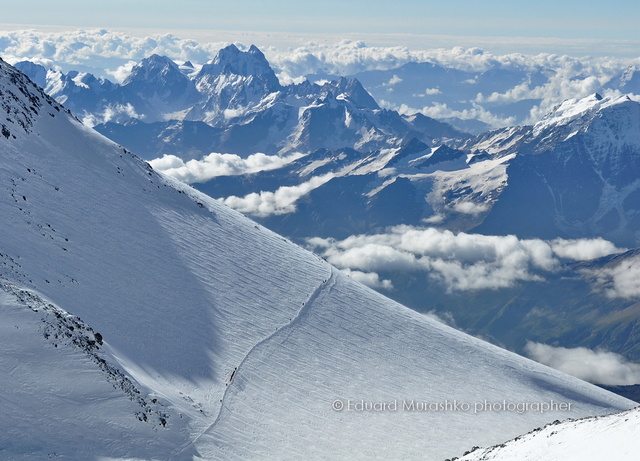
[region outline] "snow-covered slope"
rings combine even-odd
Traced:
[[[214,201],[153,171],[141,160],[82,125],[11,67],[0,61],[1,184],[0,296],[0,402],[4,411],[0,424],[0,456],[9,459],[222,459],[401,458],[438,459],[469,446],[492,444],[556,419],[606,413],[632,407],[631,402],[453,330],[405,308],[349,279],[319,258]],[[488,402],[560,402],[568,404],[546,412],[474,411],[476,403]],[[359,411],[349,405],[398,401],[396,411]],[[425,411],[424,402],[443,405],[440,411]]]
[[[612,415],[559,422],[555,422],[505,443],[486,449],[478,449],[462,457],[458,461],[509,461],[513,460],[526,461],[542,460],[549,461],[573,461],[614,459],[621,461],[637,461],[640,451],[640,439],[636,436],[640,422],[640,409],[636,409]]]
[[[568,259],[528,280],[512,279],[503,285],[475,283],[484,278],[474,275],[465,287],[443,282],[435,265],[415,263],[425,254],[419,252],[397,253],[400,241],[391,236],[418,231],[421,241],[430,242],[434,233],[458,233],[457,239],[510,241],[536,240],[545,246],[559,239],[605,239],[615,243],[620,251],[640,246],[640,104],[631,98],[604,98],[594,95],[584,99],[565,101],[535,126],[504,128],[472,139],[454,149],[444,145],[434,148],[414,140],[398,148],[380,150],[364,155],[349,149],[319,150],[275,170],[236,176],[217,176],[194,187],[252,216],[271,229],[316,249],[342,268],[366,273],[366,282],[404,304],[424,313],[435,310],[442,316],[453,316],[458,327],[521,353],[529,340],[567,347],[604,348],[636,361],[640,347],[638,332],[637,296],[613,296],[593,274],[609,273],[610,257],[576,265]],[[198,167],[207,168],[207,162],[182,167],[198,177]],[[464,266],[465,257],[451,250],[451,260]],[[589,259],[611,254],[611,252],[580,258]],[[325,243],[318,246],[317,236]]]

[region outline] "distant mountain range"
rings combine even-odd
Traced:
[[[228,152],[244,155],[260,152],[283,154],[295,151],[310,152],[320,148],[334,149],[348,147],[363,151],[398,145],[414,137],[426,142],[436,139],[465,138],[465,134],[444,123],[422,116],[404,117],[391,110],[382,109],[356,79],[341,78],[319,85],[308,81],[283,87],[260,50],[254,46],[243,52],[232,44],[218,52],[213,60],[196,71],[190,62],[179,66],[168,58],[154,55],[138,63],[121,86],[85,73],[47,71],[44,67],[28,62],[16,63],[17,67],[44,88],[46,92],[100,132],[149,160],[166,153],[174,154],[184,159],[199,158],[211,152]]]
[[[489,235],[515,234],[522,238],[584,238],[603,237],[623,247],[634,247],[640,244],[640,104],[628,98],[604,99],[596,94],[584,99],[565,102],[534,126],[501,129],[462,141],[455,141],[433,148],[415,138],[399,147],[374,151],[364,154],[352,149],[318,150],[277,170],[242,176],[220,177],[195,187],[215,197],[242,196],[262,191],[275,191],[280,187],[308,182],[310,178],[331,173],[332,178],[300,198],[295,211],[263,217],[265,223],[282,233],[299,238],[316,236],[342,238],[352,234],[381,231],[392,225],[430,225],[455,231],[476,232]]]
[[[558,86],[584,86],[601,93],[614,92],[640,94],[640,69],[636,66],[629,66],[608,79],[599,78],[577,71],[575,76],[569,78],[557,69],[543,64],[535,65],[519,65],[516,57],[510,65],[493,63],[480,70],[453,68],[430,62],[411,62],[394,69],[384,70],[370,70],[356,73],[348,76],[358,79],[375,99],[396,107],[430,108],[433,113],[443,113],[438,117],[449,122],[458,128],[476,134],[489,130],[495,123],[513,125],[531,123],[532,118],[536,121],[535,112],[540,110],[540,106],[547,104],[552,94],[560,98]],[[459,114],[457,118],[443,119],[446,113]],[[467,115],[463,121],[460,116],[475,112],[475,117]],[[321,77],[331,79],[330,74]]]
[[[25,61],[16,65],[80,118],[100,122],[95,129],[149,160],[170,153],[184,160],[198,159],[214,151],[248,156],[257,152],[282,155],[296,151],[309,155],[288,167],[268,174],[272,182],[255,175],[240,188],[223,179],[200,188],[217,197],[273,190],[279,185],[295,184],[295,168],[304,171],[299,183],[320,172],[330,172],[336,177],[308,195],[303,206],[312,209],[315,218],[308,220],[302,211],[294,230],[270,225],[290,236],[341,236],[378,230],[388,225],[434,223],[451,230],[545,238],[603,237],[623,246],[636,246],[640,240],[639,195],[638,129],[640,122],[638,103],[627,98],[603,98],[598,95],[562,103],[533,127],[503,128],[472,137],[420,114],[409,117],[381,108],[357,79],[340,78],[320,85],[308,82],[282,86],[263,54],[254,45],[245,52],[230,44],[197,71],[189,62],[180,66],[169,59],[155,55],[137,64],[121,86],[81,73],[62,74]],[[440,83],[452,82],[447,94],[458,94],[463,76],[425,63]],[[324,212],[325,197],[313,198],[318,194],[343,194],[342,185],[353,192],[341,208]],[[631,69],[619,78],[620,87],[633,89],[637,74]],[[484,81],[510,81],[517,77],[475,76]],[[342,230],[332,230],[335,218],[343,221]],[[526,77],[538,81],[546,74],[541,68],[538,77]],[[344,182],[346,176],[359,178]]]

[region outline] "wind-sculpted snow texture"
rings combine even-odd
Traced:
[[[134,155],[82,125],[13,68],[0,61],[0,89],[3,95],[0,180],[0,277],[3,289],[0,293],[0,405],[0,456],[7,459],[311,459],[375,457],[438,459],[469,446],[493,444],[556,419],[606,413],[631,408],[632,402],[452,330],[393,302],[333,270],[326,262],[200,193],[158,173]],[[474,413],[474,402],[494,401],[564,402],[569,408],[520,414],[510,411]],[[403,401],[469,403],[469,411],[459,407],[438,411],[403,410]],[[351,406],[354,402],[386,402],[399,400],[399,411],[359,411]]]

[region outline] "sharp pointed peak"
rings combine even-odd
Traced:
[[[241,53],[241,50],[234,44],[232,43],[228,45],[219,50],[218,54],[226,52],[239,53]]]

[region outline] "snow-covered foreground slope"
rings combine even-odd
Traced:
[[[526,461],[542,460],[549,461],[573,461],[614,459],[618,461],[637,461],[640,451],[640,440],[637,436],[640,419],[640,409],[634,409],[619,414],[553,423],[503,444],[486,449],[476,450],[460,459],[460,461],[509,461],[513,460]]]
[[[1,116],[0,163],[0,329],[0,457],[7,459],[222,459],[399,458],[439,459],[473,445],[490,445],[556,419],[607,413],[632,407],[631,402],[440,325],[381,296],[332,269],[326,262],[214,201],[153,171],[144,162],[78,123],[12,68],[0,61]],[[519,412],[474,410],[484,402],[556,402],[555,410]],[[355,403],[376,405],[375,410],[360,411]],[[438,411],[426,411],[425,404],[444,406]]]

